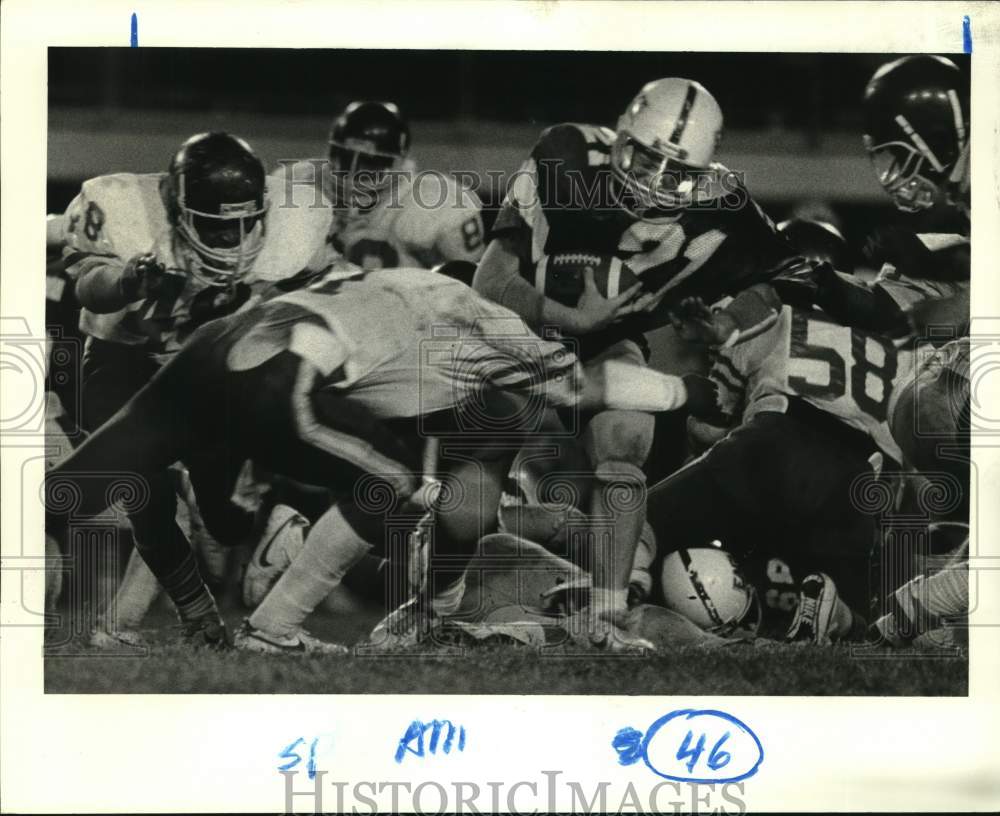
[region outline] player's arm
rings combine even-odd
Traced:
[[[125,260],[117,254],[109,230],[103,208],[89,197],[85,189],[76,197],[67,210],[66,244],[63,254],[67,274],[75,281],[75,292],[81,306],[95,313],[111,313],[119,311],[130,303],[150,297],[158,289],[163,276],[163,268],[151,254],[139,254]]]
[[[557,159],[580,147],[571,143],[581,137],[573,128],[560,126],[546,131],[534,149],[531,158],[520,168],[493,227],[492,236],[475,275],[473,286],[480,294],[518,313],[533,330],[540,332],[543,326],[554,326],[570,335],[580,335],[598,331],[632,312],[630,306],[639,293],[638,285],[610,300],[601,296],[589,275],[583,295],[575,307],[563,305],[539,292],[522,276],[522,270],[532,268],[534,257],[532,243],[537,229],[547,229],[547,216],[541,203],[549,198],[539,188],[536,160]]]
[[[555,326],[568,335],[582,335],[605,328],[633,311],[631,304],[639,292],[640,284],[636,285],[614,298],[605,298],[598,290],[591,270],[586,271],[584,291],[575,307],[566,306],[537,291],[521,274],[521,263],[530,263],[530,238],[525,234],[509,233],[494,238],[486,249],[473,280],[473,288],[482,295],[518,313],[534,331],[540,332],[544,326]]]
[[[675,331],[684,339],[703,344],[711,348],[728,348],[752,339],[764,333],[776,323],[783,304],[775,290],[770,284],[755,284],[735,297],[725,299],[712,307],[707,306],[700,298],[694,297],[685,298],[671,311],[670,318]]]

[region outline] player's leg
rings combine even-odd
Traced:
[[[110,343],[93,338],[88,341],[82,365],[82,421],[84,429],[92,434],[123,407],[131,397],[147,384],[159,368],[140,348]],[[114,648],[139,644],[143,640],[135,631],[159,594],[159,585],[135,546],[130,553],[125,571],[108,606],[100,614],[90,642],[102,648]],[[128,515],[134,540],[156,541],[156,537],[182,535],[170,515],[173,503],[173,488],[168,478],[156,476],[148,480],[149,503]]]
[[[393,512],[419,486],[420,440],[414,435],[404,436],[373,416],[369,409],[343,393],[316,387],[317,373],[311,365],[291,353],[281,354],[254,370],[234,375],[233,386],[238,393],[254,394],[255,404],[241,420],[239,431],[254,461],[273,471],[306,484],[324,486],[347,498],[328,509],[311,527],[300,554],[259,605],[240,634],[240,645],[265,651],[306,651],[310,644],[300,631],[306,616],[339,584],[347,570],[373,548],[383,549]]]
[[[176,501],[166,468],[199,444],[199,428],[193,408],[193,395],[205,397],[203,383],[192,373],[200,371],[199,359],[186,359],[183,353],[158,374],[75,452],[46,475],[46,534],[59,538],[75,521],[87,519],[102,512],[117,499],[121,501],[136,530],[136,548],[174,602],[190,640],[215,645],[222,643],[226,637],[213,600],[202,580],[189,544],[175,522]]]
[[[592,576],[591,610],[597,621],[619,614],[627,608],[628,585],[636,550],[646,517],[646,485],[644,467],[653,443],[655,423],[652,415],[639,412],[614,410],[600,412],[589,419],[583,433],[583,445],[595,477],[588,511],[592,530],[588,535],[593,549],[589,570]],[[645,363],[644,354],[635,342],[624,339],[588,362],[588,366],[600,365],[609,360],[621,360],[638,366]],[[608,633],[603,630],[595,633],[601,639]]]

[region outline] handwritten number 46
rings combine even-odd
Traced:
[[[688,772],[691,773],[704,751],[706,739],[704,733],[700,734],[693,749],[690,745],[694,735],[689,729],[676,755],[677,759],[681,761],[688,759],[687,766]],[[709,769],[714,771],[724,767],[731,761],[731,754],[720,749],[730,735],[728,730],[716,743],[706,759],[706,763]]]

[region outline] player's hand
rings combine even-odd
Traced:
[[[689,297],[682,300],[669,314],[671,324],[680,337],[689,342],[700,343],[711,346],[722,346],[737,328],[735,321],[725,310],[713,311],[700,297]]]
[[[641,289],[641,282],[638,282],[624,292],[613,298],[605,298],[595,285],[594,272],[590,266],[584,269],[584,288],[576,306],[573,330],[579,335],[598,331],[607,327],[632,313],[629,308]]]
[[[664,298],[670,286],[670,282],[668,282],[659,289],[654,292],[645,292],[638,295],[629,305],[625,307],[625,314],[645,313],[648,314],[654,312]]]
[[[166,277],[165,268],[152,253],[142,253],[133,257],[126,263],[120,282],[122,292],[128,301],[132,302],[157,297],[163,289]]]

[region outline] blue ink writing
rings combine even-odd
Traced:
[[[425,753],[434,755],[439,754],[450,754],[457,741],[457,752],[465,751],[466,733],[464,726],[455,726],[450,720],[435,720],[426,723],[415,719],[408,727],[399,742],[395,755],[395,761],[400,764],[408,752],[418,757],[424,757]]]
[[[138,33],[137,14],[133,12],[131,16],[130,31],[130,47],[134,48],[138,47]]]
[[[282,772],[291,770],[302,764],[303,758],[297,749],[305,743],[305,738],[300,737],[283,749],[278,755],[279,759],[288,760],[285,764],[279,765],[278,770]],[[317,771],[317,750],[320,738],[315,736],[309,743],[306,765],[307,774],[309,779],[315,779]]]
[[[672,712],[657,720],[643,733],[634,728],[627,727],[620,729],[612,740],[612,746],[617,753],[620,765],[632,765],[642,760],[653,773],[670,780],[706,784],[741,781],[755,774],[764,758],[761,742],[747,725],[731,715],[721,711],[684,709]]]
[[[972,54],[972,41],[971,22],[970,17],[966,15],[963,18],[963,50],[965,54]]]

